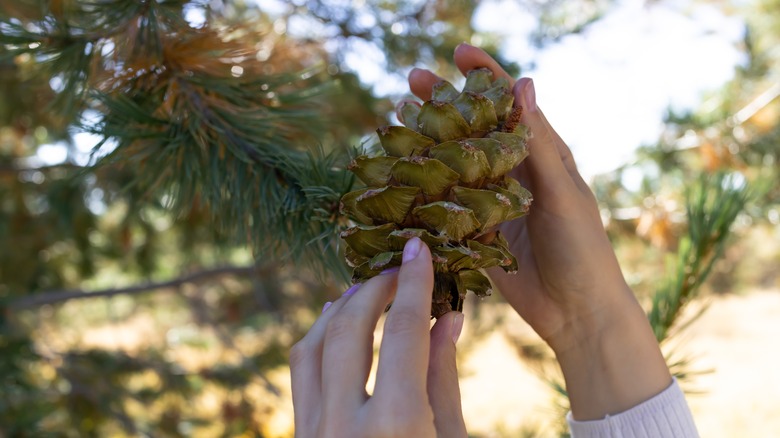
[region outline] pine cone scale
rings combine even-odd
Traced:
[[[422,239],[431,249],[435,275],[431,314],[438,317],[451,310],[462,310],[463,300],[469,291],[481,297],[492,294],[492,286],[483,269],[499,266],[509,273],[517,271],[517,260],[509,251],[507,241],[495,230],[499,224],[528,214],[532,195],[507,173],[528,156],[526,142],[530,134],[525,126],[519,125],[520,109],[512,107],[514,99],[506,79],[493,80],[489,69],[476,69],[468,73],[463,91],[459,91],[448,82],[442,80],[433,86],[431,100],[418,105],[405,102],[399,109],[404,126],[387,126],[376,130],[385,155],[374,157],[358,156],[349,167],[368,187],[345,194],[340,205],[341,211],[357,224],[341,233],[346,245],[345,258],[353,269],[353,282],[363,282],[384,270],[401,264],[403,246],[412,236]]]

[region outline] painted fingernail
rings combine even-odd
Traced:
[[[422,242],[418,237],[413,237],[407,241],[404,248],[403,253],[402,263],[406,263],[416,258],[419,253],[421,249]]]
[[[323,307],[322,312],[323,314],[332,304],[332,302],[326,302]]]
[[[462,331],[464,322],[464,314],[458,312],[454,317],[452,323],[451,330],[451,334],[453,343],[457,343]]]
[[[400,267],[399,266],[395,266],[387,269],[379,273],[381,274],[378,275],[383,275],[395,273],[399,271],[400,269]]]
[[[527,82],[523,88],[522,93],[524,106],[527,111],[534,111],[537,109],[536,102],[535,89],[534,84],[532,79]]]
[[[360,287],[363,284],[361,283],[357,283],[353,285],[344,292],[343,296],[350,296],[357,292],[357,291]]]

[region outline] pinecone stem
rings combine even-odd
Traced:
[[[463,297],[458,292],[457,284],[453,275],[448,273],[436,273],[434,282],[431,315],[437,319],[448,312],[453,310],[462,311],[463,307]]]

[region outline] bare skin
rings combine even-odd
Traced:
[[[509,303],[554,350],[565,378],[574,420],[593,420],[622,412],[663,391],[673,381],[644,313],[624,279],[610,243],[603,228],[595,198],[579,174],[569,149],[538,108],[531,78],[512,79],[485,51],[462,43],[454,52],[455,63],[464,74],[473,68],[488,67],[496,77],[504,76],[513,84],[516,106],[523,106],[522,123],[530,127],[534,137],[529,141],[530,157],[511,173],[535,195],[530,215],[502,226],[501,230],[518,260],[520,271],[513,276],[496,269],[489,274]],[[407,246],[401,271],[376,277],[329,305],[305,337],[291,351],[292,387],[297,437],[434,437],[465,437],[455,359],[455,343],[462,327],[463,315],[457,312],[447,313],[429,331],[429,314],[433,277],[429,249],[421,243],[417,252]],[[383,309],[392,299],[394,303],[387,317],[379,358],[376,387],[372,395],[367,394],[365,388],[372,361],[373,333]],[[409,76],[410,89],[420,99],[429,100],[432,85],[441,79],[428,70],[414,69]]]
[[[296,433],[296,437],[467,437],[462,414],[455,358],[455,343],[462,327],[462,313],[451,312],[438,319],[430,330],[430,306],[433,284],[433,275],[430,251],[419,239],[413,238],[407,243],[404,253],[404,262],[399,272],[376,276],[361,286],[356,292],[342,296],[326,309],[305,337],[294,346],[291,352],[291,371]],[[373,333],[383,309],[392,301],[393,305],[387,315],[379,356],[375,389],[371,396],[365,390],[373,355]]]
[[[530,127],[533,137],[529,142],[530,156],[511,174],[533,193],[534,199],[529,216],[503,225],[501,229],[519,263],[517,275],[508,275],[497,269],[489,273],[500,291],[514,308],[554,350],[563,372],[571,402],[573,417],[578,420],[599,419],[625,410],[659,393],[671,384],[671,376],[644,313],[624,279],[613,250],[604,230],[594,196],[578,172],[571,151],[549,123],[537,104],[532,79],[524,78],[515,81],[492,58],[479,48],[463,44],[455,50],[454,61],[462,73],[481,67],[487,67],[498,77],[510,79],[515,97],[515,105],[523,107],[522,123]],[[409,76],[411,91],[422,100],[430,99],[431,86],[441,79],[429,71],[415,68]]]

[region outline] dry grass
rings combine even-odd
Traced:
[[[780,429],[780,418],[777,414],[780,403],[780,374],[776,371],[780,358],[780,350],[776,347],[780,334],[780,290],[762,290],[739,295],[716,296],[709,300],[709,307],[700,319],[690,326],[680,340],[679,352],[693,358],[693,369],[713,371],[697,377],[688,385],[703,392],[687,396],[702,437],[716,438],[774,436]],[[500,328],[477,340],[472,332],[467,330],[461,342],[460,370],[464,412],[470,435],[483,438],[528,436],[553,437],[556,423],[562,419],[554,404],[554,394],[540,377],[534,362],[521,359],[517,345],[534,345],[534,334],[507,306],[491,306],[493,312],[504,313]],[[279,410],[266,429],[270,436],[283,437],[292,436],[292,408],[288,390],[279,406]],[[277,377],[281,386],[289,388],[289,376],[280,372]]]

